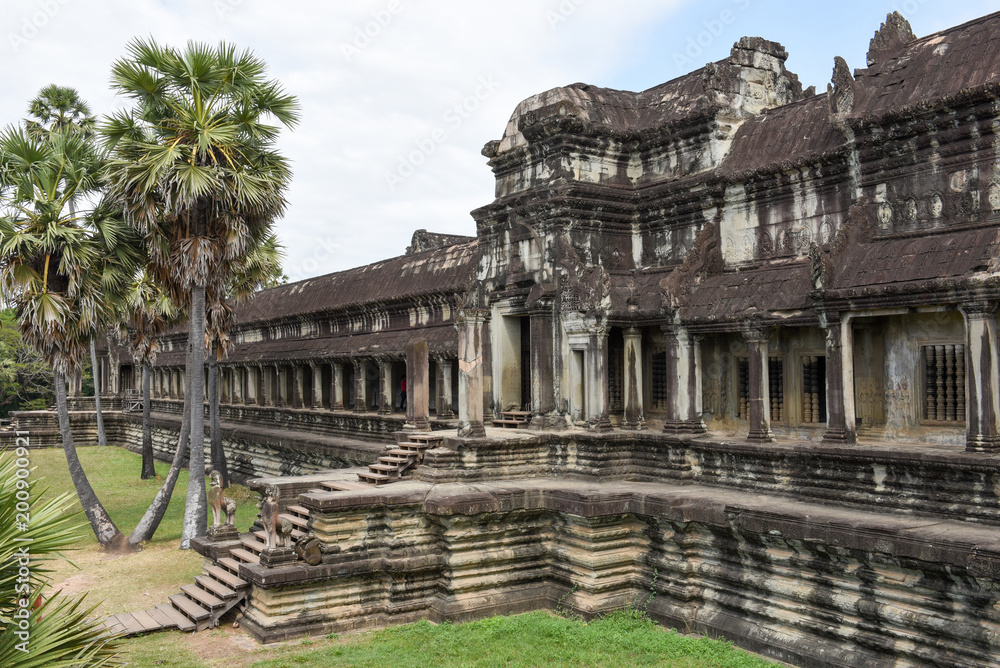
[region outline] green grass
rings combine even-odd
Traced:
[[[166,668],[278,668],[304,666],[391,666],[395,668],[434,666],[573,666],[667,666],[683,668],[753,668],[777,665],[743,652],[722,641],[684,636],[651,623],[639,610],[617,612],[589,623],[544,612],[492,618],[464,624],[435,624],[424,622],[373,631],[298,640],[261,647],[240,630],[228,627],[192,634],[169,632],[127,639],[124,646],[128,666]],[[146,609],[164,602],[202,571],[202,558],[194,552],[178,550],[187,476],[183,471],[166,515],[155,537],[142,551],[122,556],[101,552],[87,524],[80,530],[79,550],[67,554],[78,566],[55,562],[51,581],[71,594],[87,592],[89,601],[99,603],[98,613],[107,615]],[[157,462],[158,481],[139,481],[141,458],[127,450],[111,446],[79,448],[80,459],[99,497],[123,533],[131,530],[155,495],[168,466]],[[31,451],[34,474],[52,494],[73,490],[61,449]],[[256,495],[239,486],[226,492],[238,501],[237,527],[245,531],[256,517]]]
[[[254,668],[289,668],[305,665],[412,668],[429,666],[452,667],[503,667],[656,666],[738,668],[752,668],[776,665],[735,649],[729,643],[703,638],[691,638],[659,627],[636,611],[620,611],[588,623],[539,611],[510,617],[495,617],[465,624],[434,624],[423,622],[378,631],[321,649],[305,651],[253,664]]]
[[[140,480],[141,457],[123,448],[90,446],[77,449],[83,468],[98,497],[122,532],[128,534],[136,526],[163,483],[170,464],[157,461],[155,466],[157,475],[155,479]],[[36,468],[32,476],[43,480],[41,487],[50,487],[52,493],[74,490],[68,471],[64,454],[61,448],[31,450],[31,465]],[[185,497],[188,482],[188,470],[182,470],[166,513],[151,544],[180,541]],[[258,496],[241,486],[234,486],[225,493],[238,501],[236,526],[245,531],[257,515],[256,500]],[[88,525],[81,530],[81,546],[96,545],[96,540]],[[81,510],[77,502],[74,509]]]

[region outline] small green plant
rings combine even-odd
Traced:
[[[573,619],[578,617],[577,615],[568,613],[564,607],[563,604],[565,600],[579,589],[579,585],[575,583],[563,596],[558,599],[555,609],[556,614],[569,619]]]
[[[328,634],[324,637],[328,640],[337,640],[339,637],[337,633],[332,632]]]

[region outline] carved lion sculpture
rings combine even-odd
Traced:
[[[263,498],[260,504],[260,515],[267,539],[267,549],[271,549],[281,545],[281,538],[278,533],[281,528],[279,517],[279,505],[280,491],[278,487],[274,485],[268,485],[264,491]]]
[[[208,492],[208,499],[213,515],[213,526],[216,527],[220,526],[223,512],[225,513],[225,524],[233,527],[235,520],[236,502],[231,498],[224,496],[222,485],[221,474],[216,470],[212,470],[210,474],[211,486]]]

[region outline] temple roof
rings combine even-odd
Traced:
[[[472,278],[472,267],[477,241],[464,243],[393,258],[352,269],[313,278],[259,292],[251,300],[237,308],[237,323],[258,322],[358,307],[375,302],[384,303],[409,300],[428,295],[460,292],[468,286]]]
[[[895,53],[882,56],[869,68],[856,70],[855,99],[851,117],[879,116],[889,112],[928,103],[991,83],[1000,83],[1000,12],[972,20],[964,24],[911,41],[898,48]]]
[[[780,107],[766,110],[761,114],[746,121],[736,133],[731,150],[718,170],[720,175],[730,178],[739,178],[749,172],[770,167],[784,169],[818,159],[846,145],[845,136],[834,128],[830,120],[829,106],[826,93]]]
[[[681,318],[685,323],[702,324],[729,322],[754,316],[764,318],[775,316],[786,319],[812,315],[811,284],[811,263],[806,259],[793,262],[778,262],[750,269],[724,273],[705,277],[688,295],[680,309]]]

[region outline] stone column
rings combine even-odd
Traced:
[[[585,385],[588,419],[590,430],[608,430],[612,428],[609,415],[608,358],[608,332],[604,326],[599,326],[592,333],[585,353],[587,358],[586,369],[587,376]]]
[[[458,331],[459,397],[459,421],[458,436],[470,438],[481,438],[486,436],[483,422],[484,402],[483,398],[484,334],[484,324],[488,313],[484,310],[464,309],[459,311],[457,322]]]
[[[407,400],[407,428],[422,431],[430,431],[429,410],[429,371],[428,344],[426,340],[419,340],[408,344],[406,348]]]
[[[366,412],[367,408],[366,385],[366,379],[367,361],[361,357],[354,360],[355,383],[355,400],[354,413],[361,413]]]
[[[643,383],[642,366],[642,331],[634,326],[625,329],[623,333],[624,343],[624,415],[622,423],[622,429],[644,429]]]
[[[677,325],[668,325],[663,328],[666,340],[666,376],[667,414],[664,424],[664,432],[675,434],[697,434],[706,432],[706,427],[702,419],[702,399],[700,345],[698,337],[692,335],[685,329]]]
[[[994,452],[1000,450],[1000,425],[997,420],[1000,415],[1000,353],[997,340],[997,303],[989,301],[962,304],[961,310],[964,316],[966,325],[966,414],[967,427],[966,450],[972,452]]]
[[[274,377],[277,372],[277,367],[273,365],[261,366],[262,396],[262,400],[261,405],[272,406],[276,405],[276,391],[277,385]]]
[[[245,367],[246,384],[245,386],[246,398],[245,403],[249,405],[260,404],[259,385],[259,370],[257,366],[249,365]]]
[[[323,407],[323,394],[322,371],[321,366],[315,363],[310,363],[310,367],[312,376],[312,387],[310,408],[315,409]]]
[[[770,427],[769,392],[768,359],[768,331],[760,328],[750,328],[744,331],[748,355],[748,406],[749,428],[747,440],[758,442],[770,442],[774,440]]]
[[[394,410],[392,376],[392,362],[388,360],[379,360],[379,384],[380,392],[378,413],[384,415],[392,414]]]
[[[344,382],[343,363],[336,362],[332,364],[331,382],[332,380],[331,397],[331,410],[336,411],[340,411],[344,410]]]
[[[442,357],[436,358],[437,376],[437,395],[436,404],[437,408],[436,415],[437,419],[453,419],[455,416],[452,403],[452,360]]]
[[[532,426],[545,429],[553,420],[547,420],[542,416],[549,416],[554,413],[555,407],[553,369],[553,319],[550,309],[529,314],[530,338],[530,367]]]
[[[228,377],[229,399],[229,404],[235,404],[239,403],[237,389],[238,367],[231,365],[228,368],[229,373]]]
[[[178,395],[176,377],[176,371],[173,369],[169,369],[167,373],[169,374],[169,399],[177,399]]]
[[[303,366],[298,364],[294,364],[290,366],[291,377],[292,393],[291,404],[294,408],[303,408],[304,404],[304,399],[305,381],[304,377]]]
[[[854,397],[853,358],[853,329],[850,316],[842,316],[838,314],[825,314],[826,343],[827,429],[823,436],[823,441],[832,443],[851,444],[856,443],[856,427]]]

